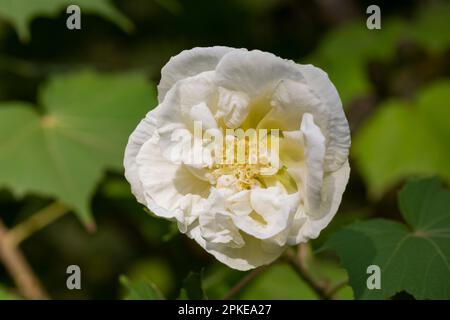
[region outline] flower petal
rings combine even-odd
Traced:
[[[304,113],[299,131],[286,131],[280,145],[280,156],[283,163],[287,167],[287,171],[297,184],[297,189],[304,195],[305,209],[309,215],[318,218],[321,213],[320,209],[322,201],[321,196],[323,186],[325,151],[325,139],[320,129],[315,123],[312,115],[308,113]]]
[[[268,129],[277,128],[290,131],[297,130],[304,113],[311,113],[317,118],[322,117],[322,122],[326,122],[326,118],[323,115],[328,115],[327,107],[312,92],[306,84],[294,82],[282,79],[276,87],[271,98],[271,109],[258,124],[258,128],[264,128]],[[290,90],[292,89],[289,84],[295,85],[295,101]]]
[[[251,190],[250,201],[252,207],[254,211],[247,215],[233,215],[232,218],[236,226],[241,230],[259,239],[267,239],[272,237],[281,232],[288,227],[290,221],[297,208],[299,200],[299,193],[289,195],[285,194],[280,186],[272,187],[266,189],[258,188]]]
[[[297,81],[304,81],[304,77],[294,62],[289,60],[283,59],[270,53],[264,52],[257,50],[250,51],[240,50],[236,50],[225,55],[220,61],[216,68],[216,81],[218,85],[229,90],[244,92],[252,98],[261,96],[271,92],[278,82],[282,79],[289,79]]]
[[[139,124],[130,136],[125,150],[124,159],[125,176],[129,183],[130,183],[132,192],[140,203],[146,204],[142,183],[139,178],[138,167],[136,162],[136,158],[143,145],[146,141],[158,139],[156,125],[155,110],[149,112],[143,120]]]
[[[293,81],[286,80],[281,82],[276,88],[272,97],[273,111],[269,112],[266,118],[261,121],[270,121],[282,124],[288,126],[288,130],[293,130],[296,121],[300,121],[305,113],[309,113],[313,115],[314,120],[321,130],[326,139],[325,171],[335,171],[347,160],[351,141],[349,126],[340,102],[340,100],[332,100],[333,94],[326,94],[322,97],[316,93],[317,89],[315,91],[307,85]],[[325,73],[316,72],[318,77],[314,78],[309,74],[315,86],[323,85],[328,88],[328,91],[332,92],[334,88]]]
[[[232,268],[243,271],[249,270],[272,262],[278,258],[284,250],[285,246],[279,246],[272,242],[268,243],[245,234],[241,234],[245,244],[241,247],[237,248],[219,244],[213,244],[206,241],[202,236],[201,230],[199,226],[197,226],[192,228],[188,234],[193,239],[208,252],[221,262]]]
[[[225,215],[220,213],[213,214],[209,212],[205,212],[199,216],[199,222],[202,229],[202,237],[208,242],[214,244],[226,244],[231,247],[235,247],[237,248],[241,247],[245,244],[238,230],[231,219],[229,215]]]
[[[213,47],[204,47],[206,48],[199,47],[183,51],[177,55],[172,57],[166,65],[161,69],[161,80],[158,86],[158,100],[160,104],[163,101],[167,93],[174,84],[178,81],[198,74],[202,72],[214,70],[221,58],[226,54],[237,49],[226,47],[217,46]]]
[[[236,128],[240,126],[247,117],[250,111],[249,98],[245,93],[237,91],[232,91],[221,87],[219,88],[218,111],[216,114],[216,118],[223,118],[225,125],[229,128]]]
[[[350,144],[351,142],[349,125],[344,113],[341,101],[338,92],[326,73],[323,70],[312,65],[299,65],[306,80],[311,89],[328,107],[332,116],[330,118],[330,133],[329,138],[330,140],[327,145],[327,152],[325,157],[325,161],[327,165],[326,170],[336,170],[345,162],[348,157]]]
[[[222,244],[226,244],[233,247],[243,247],[244,242],[238,230],[231,219],[228,204],[227,198],[233,191],[229,189],[220,189],[212,188],[211,192],[206,203],[204,210],[200,215],[199,222],[202,233],[202,237],[207,241],[211,243]]]
[[[153,140],[148,140],[142,147],[137,156],[136,161],[138,168],[139,177],[142,184],[147,207],[157,215],[168,218],[178,218],[176,219],[184,223],[183,215],[188,207],[189,210],[193,204],[188,198],[195,196],[202,198],[206,198],[209,193],[210,184],[195,177],[184,165],[174,164],[163,157],[157,141]]]
[[[330,222],[336,213],[341,202],[342,196],[348,181],[350,172],[351,171],[347,160],[342,167],[336,171],[331,173],[327,173],[324,177],[322,192],[321,196],[322,200],[320,211],[317,218],[308,215],[304,208],[300,207],[295,216],[291,228],[291,232],[288,240],[288,244],[295,245],[302,242],[306,242],[310,239],[314,239],[318,237],[320,233]]]
[[[213,72],[204,72],[200,74],[178,81],[168,92],[165,99],[160,105],[158,116],[158,124],[159,144],[165,158],[178,164],[183,163],[190,166],[198,174],[204,175],[201,167],[210,165],[211,159],[211,152],[206,148],[201,148],[203,143],[202,138],[205,130],[217,128],[217,124],[210,106],[215,106],[216,89],[212,81]]]
[[[173,123],[181,123],[187,128],[192,130],[193,126],[192,111],[193,107],[200,104],[206,104],[207,108],[215,107],[217,93],[217,89],[214,83],[214,72],[212,71],[200,73],[194,76],[185,78],[177,82],[171,88],[167,93],[164,100],[160,104],[160,113],[158,114],[159,126],[164,126]],[[214,114],[216,110],[211,109],[211,113]]]
[[[307,207],[311,214],[316,214],[319,210],[322,202],[321,193],[323,183],[325,152],[325,139],[321,132],[319,127],[314,123],[313,116],[308,113],[304,113],[300,129],[303,134],[305,149],[306,173],[304,182],[305,186],[305,195]]]

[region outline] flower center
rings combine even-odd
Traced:
[[[216,163],[211,172],[215,186],[219,188],[235,187],[238,191],[251,189],[258,186],[264,185],[262,176],[267,174],[267,170],[273,168],[267,158],[267,153],[261,151],[256,143],[247,137],[241,139],[235,138],[231,149],[231,153],[227,153],[227,155],[232,154],[232,161],[228,158],[225,159],[224,163]],[[230,145],[225,146],[229,147]]]
[[[216,179],[216,185],[218,188],[222,187],[226,187],[235,186],[239,190],[244,190],[251,189],[257,186],[261,186],[262,183],[260,179],[260,171],[262,167],[269,167],[269,165],[251,164],[225,164],[223,165],[216,165],[214,170],[212,172],[213,177]]]

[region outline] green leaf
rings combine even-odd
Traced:
[[[0,103],[0,167],[2,171],[0,178],[0,186],[7,187],[19,195],[32,192],[57,198],[72,208],[84,223],[88,224],[92,222],[89,205],[90,199],[105,170],[109,169],[122,170],[123,152],[129,135],[151,106],[155,105],[155,95],[141,74],[116,74],[102,75],[86,71],[69,75],[63,75],[52,78],[39,92],[38,100],[42,111],[40,115],[31,104],[16,102]]]
[[[178,0],[154,0],[157,4],[168,11],[174,15],[180,15],[183,10],[183,6],[181,4]]]
[[[16,294],[12,293],[12,290],[0,284],[0,301],[3,300],[18,300],[19,298]]]
[[[387,60],[393,56],[399,42],[406,39],[417,42],[432,51],[442,51],[450,46],[450,32],[441,32],[450,28],[450,3],[440,3],[425,6],[418,11],[413,21],[408,21],[398,18],[383,18],[381,29],[377,30],[370,30],[366,28],[365,17],[343,25],[327,34],[316,51],[303,62],[308,63],[313,63],[326,71],[332,81],[336,86],[343,102],[344,107],[355,98],[366,95],[371,89],[367,67],[369,62],[375,60]]]
[[[274,264],[250,282],[239,296],[239,299],[248,300],[268,300],[275,299],[298,300],[314,300],[318,299],[316,293],[304,282],[298,276],[289,265],[281,264]],[[322,279],[327,278],[331,284],[335,285],[346,278],[346,274],[344,270],[327,261],[321,261],[314,264],[318,269],[315,270],[315,277]],[[345,287],[337,293],[337,298],[342,299],[352,299],[352,293],[350,287]]]
[[[398,292],[405,291],[411,294],[418,299],[450,299],[450,192],[442,187],[437,179],[415,180],[405,186],[399,194],[399,205],[407,226],[393,221],[378,219],[355,223],[337,232],[326,243],[325,248],[336,250],[344,266],[347,270],[356,299],[383,299],[391,297]],[[378,265],[381,270],[381,288],[369,290],[366,284],[368,276],[367,267],[371,265]]]
[[[433,85],[421,93],[414,105],[408,105],[401,101],[395,100],[384,103],[366,124],[362,128],[354,140],[352,154],[356,159],[357,164],[369,188],[370,194],[375,198],[379,197],[388,189],[403,179],[411,175],[426,174],[424,175],[437,174],[450,182],[450,151],[447,146],[450,139],[450,128],[447,123],[450,118],[450,108],[446,105],[450,98],[450,82],[445,81]]]
[[[183,282],[183,286],[180,292],[178,299],[183,300],[202,300],[207,299],[203,288],[202,277],[202,272],[190,272]]]
[[[133,282],[151,282],[166,296],[170,294],[175,285],[174,280],[175,277],[172,270],[171,271],[171,266],[166,260],[158,258],[153,257],[140,260],[132,264],[132,265],[127,271],[127,275],[129,279]]]
[[[366,69],[368,61],[375,59],[386,59],[393,54],[396,42],[404,31],[405,27],[405,23],[399,19],[390,19],[383,22],[382,30],[370,30],[366,28],[364,20],[359,20],[346,24],[327,34],[319,47],[313,55],[304,61],[307,63],[312,63],[325,70],[336,87],[339,93],[345,107],[353,98],[367,94],[371,87],[368,77],[368,73]]]
[[[164,300],[165,298],[157,287],[153,283],[145,282],[141,281],[141,282],[132,283],[127,277],[122,275],[119,280],[123,287],[125,287],[128,291],[124,298],[127,300]]]
[[[0,0],[0,18],[4,19],[13,25],[22,41],[27,41],[30,37],[29,25],[34,18],[38,16],[47,16],[49,17],[56,16],[66,9],[70,5],[78,5],[81,10],[81,14],[91,13],[100,15],[121,27],[123,30],[128,31],[132,29],[133,25],[131,21],[112,6],[111,1],[107,0],[23,0]],[[61,28],[66,28],[64,24]]]
[[[450,30],[450,2],[442,2],[438,4],[431,3],[421,10],[414,25],[412,26],[411,35],[417,42],[427,49],[438,52],[444,50],[450,46],[450,32],[443,32],[443,30]]]

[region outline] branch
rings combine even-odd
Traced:
[[[233,298],[236,295],[243,289],[244,289],[246,285],[250,283],[253,279],[268,268],[268,265],[264,265],[253,270],[247,274],[225,295],[223,299],[225,300],[229,300]]]
[[[26,260],[23,254],[10,237],[7,229],[0,219],[0,259],[13,279],[19,291],[24,298],[29,299],[48,299],[48,297],[30,266]]]
[[[328,291],[328,295],[334,298],[334,297],[336,294],[338,292],[343,288],[348,285],[348,280],[346,279],[338,283],[333,287],[331,287]]]
[[[326,286],[316,280],[310,273],[306,265],[305,260],[306,251],[307,247],[303,244],[299,244],[299,249],[298,256],[291,250],[289,249],[285,251],[284,256],[285,259],[299,276],[319,297],[324,300],[331,300],[332,296]]]
[[[12,243],[16,246],[26,239],[32,234],[50,224],[60,217],[69,212],[71,210],[66,206],[59,202],[53,202],[48,206],[38,211],[32,215],[26,220],[20,223],[14,227],[9,231],[9,237]]]

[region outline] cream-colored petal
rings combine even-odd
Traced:
[[[308,113],[304,113],[300,129],[303,135],[305,155],[306,171],[305,179],[304,183],[305,187],[304,189],[305,193],[306,205],[311,214],[315,215],[319,214],[320,207],[322,201],[321,196],[321,192],[323,184],[325,152],[325,139],[321,132],[319,127],[314,123],[313,116]]]
[[[197,47],[189,50],[185,50],[170,59],[168,63],[161,69],[161,80],[158,86],[158,100],[160,104],[163,101],[167,93],[177,81],[193,76],[206,71],[213,71],[223,56],[232,51],[239,50],[233,48],[217,46],[215,47]]]
[[[279,125],[288,130],[295,130],[295,123],[299,123],[305,113],[309,113],[313,115],[314,120],[321,130],[326,139],[325,171],[335,171],[347,160],[351,141],[349,126],[340,102],[320,96],[308,84],[287,80],[282,80],[275,90],[272,99],[273,108],[260,123],[260,126],[268,126]],[[313,80],[316,86],[323,82],[325,86],[332,86],[326,75]]]
[[[195,105],[191,108],[190,113],[189,115],[192,120],[193,121],[198,123],[201,124],[203,130],[206,130],[219,127],[217,125],[217,124],[216,120],[211,112],[211,111],[204,101],[200,103]]]
[[[283,163],[286,167],[289,174],[297,184],[297,188],[302,194],[306,209],[309,215],[319,218],[322,213],[320,209],[322,201],[322,193],[324,172],[325,150],[325,139],[319,127],[315,124],[315,120],[311,114],[305,113],[302,118],[302,122],[298,131],[286,131],[280,145],[280,156]]]
[[[330,140],[327,146],[327,153],[325,157],[327,165],[325,169],[333,171],[337,169],[345,162],[348,157],[351,140],[349,127],[338,92],[326,73],[323,70],[312,65],[299,65],[306,80],[311,89],[331,110],[330,125]]]
[[[267,243],[262,240],[255,238],[245,234],[241,234],[245,244],[239,248],[218,244],[214,244],[206,241],[203,237],[199,225],[191,229],[188,234],[193,239],[208,252],[221,262],[234,269],[245,271],[273,262],[275,260],[281,255],[285,248],[284,246],[279,246],[274,243],[270,242]]]
[[[250,199],[251,206],[253,210],[249,215],[233,215],[232,217],[235,224],[239,229],[256,238],[261,239],[268,239],[281,232],[287,228],[291,218],[296,211],[299,201],[299,197],[298,193],[289,195],[285,194],[282,188],[278,187],[271,187],[266,189],[258,188],[251,190]]]
[[[211,152],[206,148],[202,148],[204,141],[202,139],[205,131],[217,128],[217,124],[210,106],[215,106],[216,89],[212,81],[212,72],[205,72],[179,81],[170,89],[161,105],[161,110],[158,114],[158,124],[159,144],[165,158],[178,164],[182,163],[194,167],[197,171],[203,167],[211,165]]]
[[[252,98],[259,97],[263,95],[270,94],[277,84],[282,79],[289,79],[297,81],[304,81],[304,77],[298,68],[296,64],[292,61],[280,58],[270,53],[255,50],[251,51],[237,50],[227,54],[221,59],[216,68],[216,81],[218,85],[229,90],[244,92]]]
[[[157,141],[149,140],[143,145],[136,158],[136,162],[138,167],[139,178],[141,181],[146,204],[156,215],[168,218],[177,218],[178,221],[185,222],[180,217],[188,206],[192,206],[192,202],[184,197],[197,196],[203,198],[208,198],[210,184],[195,177],[184,165],[174,164],[163,157]]]
[[[156,127],[155,111],[150,111],[143,120],[142,120],[130,136],[125,150],[124,159],[125,176],[130,184],[132,192],[140,203],[146,204],[143,187],[139,177],[138,166],[136,162],[136,158],[144,143],[149,140],[157,141],[158,137]]]
[[[347,160],[338,170],[331,173],[327,173],[324,177],[321,197],[322,201],[318,218],[309,215],[305,208],[300,207],[296,214],[291,227],[291,232],[288,241],[289,245],[293,245],[313,239],[317,238],[322,230],[327,226],[335,215],[338,209],[349,178],[350,170],[348,162]]]
[[[222,118],[227,128],[238,128],[244,121],[247,117],[250,111],[250,99],[247,94],[243,92],[230,90],[220,87],[219,90],[218,106],[218,110],[216,114],[216,118]]]
[[[217,88],[215,85],[214,80],[215,76],[213,71],[208,72],[203,72],[191,77],[185,78],[177,82],[167,93],[164,100],[161,103],[160,111],[158,115],[159,124],[160,128],[170,124],[182,124],[192,132],[194,124],[192,116],[197,114],[191,110],[196,106],[204,104],[211,109],[210,111],[213,115],[216,111],[215,105],[217,104]]]
[[[200,215],[203,212],[206,205],[206,199],[205,199],[199,195],[193,194],[188,194],[183,197],[180,202],[178,207],[175,211],[175,216],[179,230],[183,233],[186,233],[190,226]]]
[[[208,212],[200,215],[199,219],[199,223],[201,227],[202,231],[202,237],[208,242],[212,244],[225,244],[231,247],[237,248],[241,247],[245,244],[238,230],[231,219],[229,215],[226,215],[219,213],[212,214]]]
[[[285,131],[289,131],[298,130],[298,126],[302,119],[304,113],[311,113],[318,117],[321,117],[323,124],[326,120],[326,117],[321,115],[327,113],[327,108],[310,89],[306,84],[287,80],[282,80],[277,85],[271,98],[271,109],[258,124],[258,128],[265,128],[269,129],[274,128],[278,128]],[[293,89],[289,84],[295,84],[296,93],[291,93],[290,90]]]
[[[232,247],[243,247],[244,242],[238,230],[231,219],[228,204],[227,198],[233,191],[226,189],[220,189],[212,188],[211,192],[207,200],[204,210],[200,215],[199,219],[199,223],[202,233],[202,237],[208,242],[218,244],[226,244]]]
[[[227,198],[229,208],[233,216],[248,216],[253,210],[252,206],[251,205],[251,191],[249,190],[243,190],[241,191],[233,194]]]
[[[283,137],[280,141],[280,157],[281,161],[286,168],[286,170],[289,175],[295,182],[297,186],[297,190],[303,190],[304,186],[304,177],[306,169],[304,144],[304,140],[303,133],[299,130],[294,131],[283,131]]]

